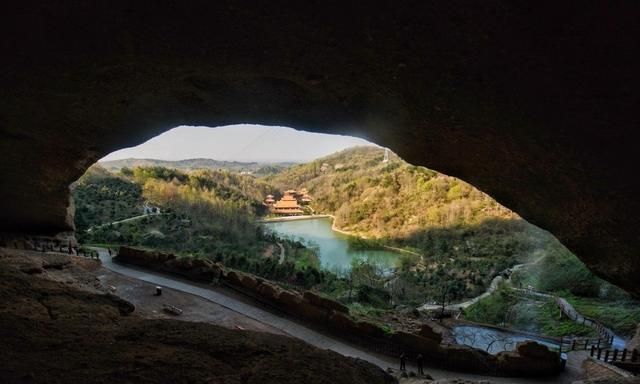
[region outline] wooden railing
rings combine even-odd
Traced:
[[[612,340],[607,338],[587,338],[577,337],[575,338],[562,338],[560,343],[561,347],[561,352],[575,351],[584,350],[589,350],[589,348],[604,349],[610,348],[612,344]]]
[[[620,368],[636,374],[640,373],[640,352],[636,349],[631,350],[625,349],[621,350],[615,349],[611,350],[611,349],[596,348],[596,346],[591,346],[590,355],[592,358],[611,364]]]
[[[516,288],[515,290],[525,295],[536,297],[542,297],[554,300],[555,303],[565,316],[577,323],[593,328],[598,333],[599,337],[596,341],[587,345],[596,345],[599,347],[607,347],[613,344],[614,338],[614,333],[600,322],[594,319],[582,315],[569,303],[564,299],[555,295],[546,292],[529,289]],[[576,350],[572,346],[571,350]],[[574,341],[581,339],[572,339]],[[583,344],[581,340],[580,342],[581,346]]]

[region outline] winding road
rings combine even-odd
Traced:
[[[237,298],[233,294],[225,292],[224,288],[216,288],[144,270],[113,262],[107,251],[101,248],[93,248],[98,251],[103,267],[122,275],[185,293],[197,296],[227,308],[255,320],[281,330],[291,336],[297,338],[317,347],[334,351],[342,355],[362,359],[385,369],[389,367],[397,367],[398,361],[392,358],[367,351],[356,346],[314,330],[287,318],[283,315],[270,310],[260,304]],[[426,365],[426,369],[430,375],[436,379],[447,378],[453,378],[483,380],[489,380],[493,383],[570,383],[578,379],[581,374],[580,364],[582,360],[576,358],[573,364],[570,354],[568,369],[562,374],[550,379],[501,378],[448,371]],[[415,367],[408,363],[408,368],[416,371]]]

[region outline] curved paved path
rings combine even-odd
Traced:
[[[496,276],[491,282],[487,290],[480,295],[463,302],[454,304],[450,304],[445,307],[446,310],[458,310],[465,309],[470,306],[492,294],[498,287],[500,283],[504,280],[503,275],[504,270]],[[532,262],[515,265],[507,269],[512,273],[526,266],[536,264],[542,260],[545,256],[542,256]],[[443,305],[431,304],[425,303],[417,309],[421,311],[427,311],[441,309]]]
[[[111,225],[114,225],[127,222],[138,220],[148,217],[159,216],[166,215],[163,213],[147,213],[149,214],[144,214],[116,221],[109,223],[102,224],[94,226],[88,229],[87,228],[87,232],[90,232],[95,229],[100,228]]]
[[[222,289],[214,289],[194,283],[112,262],[111,258],[105,249],[95,248],[98,252],[104,267],[114,272],[147,282],[198,296],[281,330],[294,337],[320,348],[332,350],[340,354],[368,361],[384,369],[391,367],[397,368],[398,361],[389,357],[366,351],[358,347],[321,333],[288,319],[283,316],[261,308],[257,305],[252,305],[229,294],[225,294]],[[445,378],[454,378],[484,380],[489,380],[493,383],[519,383],[523,384],[534,383],[570,383],[578,379],[581,373],[579,368],[568,370],[561,375],[552,378],[538,379],[502,378],[453,372],[431,367],[427,364],[425,370],[436,379]],[[408,364],[409,369],[416,371],[415,367]]]

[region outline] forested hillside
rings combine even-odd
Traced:
[[[514,275],[516,284],[556,293],[570,300],[580,311],[601,321],[623,334],[631,333],[640,319],[640,313],[633,307],[638,304],[617,288],[596,277],[572,254],[550,234],[528,223],[490,197],[461,180],[421,167],[412,166],[390,152],[388,162],[383,162],[385,149],[374,147],[361,147],[349,149],[308,163],[295,166],[264,179],[280,190],[307,188],[314,199],[312,206],[317,212],[335,215],[335,227],[370,238],[366,241],[355,241],[353,246],[370,247],[390,245],[412,250],[421,255],[402,254],[397,275],[392,285],[373,284],[373,288],[382,292],[390,288],[394,301],[416,305],[423,301],[438,302],[443,294],[450,300],[457,301],[480,294],[496,274],[517,263],[532,263]],[[553,306],[533,306],[502,290],[498,294],[492,295],[469,309],[467,316],[476,321],[498,324],[506,324],[523,329],[561,335],[580,334],[591,330],[555,319],[556,311]],[[385,307],[370,300],[360,303],[379,308]],[[606,311],[613,304],[617,310]]]
[[[260,244],[260,235],[253,220],[255,216],[263,213],[262,197],[271,191],[269,186],[253,177],[225,171],[199,170],[188,173],[161,167],[139,167],[132,170],[125,168],[118,174],[111,173],[98,166],[94,166],[74,185],[73,194],[77,208],[76,219],[80,239],[87,242],[129,244],[163,248],[192,254],[261,252],[265,244]],[[109,223],[143,214],[143,202],[159,207],[162,214],[113,225]]]
[[[281,190],[306,187],[314,198],[313,207],[320,212],[333,213],[336,217],[336,227],[370,237],[405,238],[427,228],[478,224],[490,218],[517,219],[516,215],[500,205],[487,195],[461,180],[421,167],[410,165],[391,152],[388,162],[383,162],[384,150],[377,147],[356,147],[304,164],[294,166],[278,174],[269,176],[264,179]]]
[[[88,169],[86,173],[72,186],[72,196],[76,207],[75,218],[76,229],[80,235],[93,226],[125,219],[142,214],[143,206],[142,187],[123,177],[118,177],[96,164]]]
[[[335,226],[371,240],[357,242],[354,246],[397,246],[414,251],[422,256],[404,254],[401,258],[399,279],[395,282],[402,287],[407,300],[417,302],[426,298],[437,297],[443,286],[451,285],[448,289],[453,300],[480,294],[496,274],[512,265],[539,257],[556,245],[548,241],[552,236],[525,221],[481,191],[458,179],[421,167],[410,165],[394,154],[389,152],[389,162],[383,162],[385,150],[377,147],[355,147],[309,163],[294,166],[278,174],[269,176],[264,179],[279,189],[307,188],[314,200],[311,205],[317,212],[336,215]]]
[[[262,203],[263,196],[275,192],[271,186],[252,176],[221,170],[199,170],[188,172],[156,166],[150,167],[123,168],[116,174],[95,165],[71,189],[77,208],[76,223],[84,225],[77,233],[78,240],[85,244],[130,245],[175,252],[179,255],[203,257],[223,262],[225,266],[251,272],[267,278],[310,288],[324,279],[325,273],[318,270],[319,262],[314,251],[295,241],[278,238],[264,230],[254,219],[264,214],[266,208]],[[144,202],[160,209],[159,213],[143,215],[142,207]],[[280,249],[285,249],[287,260],[279,260]],[[95,209],[90,207],[99,207],[100,215],[94,214]],[[126,218],[134,218],[122,222],[112,223]]]

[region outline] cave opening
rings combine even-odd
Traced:
[[[134,307],[107,293],[126,294],[156,292],[148,271],[135,270],[130,276],[105,275],[97,260],[60,254],[74,235],[73,206],[69,205],[69,187],[90,165],[115,149],[142,142],[179,124],[220,126],[239,122],[298,127],[317,132],[346,134],[361,126],[363,136],[386,147],[411,164],[425,166],[468,181],[532,223],[551,232],[594,273],[638,298],[640,205],[637,195],[637,63],[638,9],[634,2],[574,4],[514,2],[437,2],[342,4],[338,7],[323,3],[269,4],[248,0],[143,3],[117,0],[106,2],[11,2],[1,15],[2,43],[0,117],[0,238],[1,290],[0,319],[2,338],[0,376],[5,381],[192,381],[231,380],[270,383],[316,381],[326,383],[390,383],[386,368],[396,366],[400,351],[384,362],[365,353],[353,354],[373,364],[333,354],[279,335],[278,330],[244,315],[242,300],[232,301],[234,309],[165,289],[152,306],[131,298],[136,310],[152,319],[128,315]],[[310,293],[302,296],[238,270],[225,271],[223,282],[254,292],[257,297],[278,297],[288,311],[300,310],[310,319],[332,319],[348,336],[363,331],[393,345],[427,345],[425,357],[444,366],[507,375],[539,375],[558,368],[558,356],[530,344],[516,354],[490,355],[436,341],[438,329],[413,329],[411,333],[391,333],[387,323],[353,322],[340,302]],[[406,240],[432,244],[431,253],[469,253],[481,244],[503,247],[505,225],[495,222],[481,230],[460,229],[468,243],[448,241],[451,230],[425,233]],[[169,254],[129,250],[128,258],[163,260],[161,273],[179,270],[182,278],[212,279],[222,273],[217,263],[200,256],[172,259]],[[194,181],[176,173],[169,183],[154,176],[147,192],[181,191],[183,203],[216,202],[216,196],[206,193],[207,176]],[[598,311],[593,302],[568,297],[590,291],[608,295],[609,290],[578,284],[559,296],[610,325],[622,321],[615,298],[608,310]],[[357,208],[336,217],[369,222],[380,219],[390,228],[410,221],[376,216],[356,185],[335,182],[343,196],[359,196]],[[185,310],[182,319],[198,320],[196,308],[219,314],[233,330],[202,323],[166,320],[159,299]],[[564,274],[578,281],[588,272],[557,256],[552,275],[542,275],[544,260],[532,266],[548,284]],[[496,322],[507,322],[536,303],[510,310],[498,302],[478,308],[477,314],[501,313]],[[308,265],[314,261],[308,246],[275,241],[270,254],[280,256],[280,245]],[[347,297],[386,303],[386,296],[374,285],[361,291],[347,284]],[[128,232],[134,238],[160,242],[174,234],[161,227]],[[413,170],[414,187],[442,192],[430,174]],[[593,358],[638,360],[638,353],[599,349]],[[35,238],[58,242],[60,249],[21,249]],[[248,222],[216,227],[219,234],[253,228]],[[357,316],[382,315],[367,305],[350,309]],[[173,221],[176,236],[185,233],[181,228],[194,220],[181,216]],[[111,260],[104,247],[85,249],[107,262]],[[585,378],[574,371],[557,378],[563,383]],[[594,348],[588,337],[564,347]],[[296,334],[312,342],[322,335],[307,330]],[[486,231],[497,235],[488,242],[471,241]],[[510,303],[512,290],[502,290],[494,298]],[[434,366],[427,370],[436,378],[452,377]],[[431,282],[414,278],[409,282],[424,290]],[[251,207],[240,201],[220,214]],[[426,219],[449,217],[435,209]],[[394,188],[394,179],[379,181],[379,186]],[[533,276],[520,289],[539,286]],[[210,298],[225,287],[208,286]],[[276,334],[236,332],[236,327]],[[474,288],[470,284],[453,288],[456,293]],[[411,349],[408,366],[412,370],[416,353]],[[232,237],[217,236],[221,248]],[[353,247],[372,247],[371,242],[359,241]],[[460,196],[461,186],[443,198]],[[304,279],[322,277],[311,270]],[[129,277],[139,282],[126,290]],[[372,276],[365,264],[361,276]],[[103,277],[101,292],[94,283]],[[406,242],[390,245],[404,250]],[[417,265],[406,255],[406,266]],[[406,279],[417,276],[410,267]],[[512,284],[520,271],[511,271]]]
[[[136,146],[112,152],[94,165],[71,187],[74,202],[76,234],[81,245],[115,248],[125,245],[173,253],[181,257],[210,260],[296,290],[315,290],[347,306],[358,319],[382,324],[391,331],[407,330],[413,321],[411,307],[419,317],[456,317],[449,325],[454,340],[494,353],[515,348],[522,335],[495,333],[479,324],[538,335],[538,340],[557,350],[562,345],[548,340],[555,337],[600,338],[599,328],[604,320],[616,347],[622,348],[640,320],[636,302],[625,292],[593,275],[581,261],[549,233],[531,224],[478,189],[459,179],[408,163],[388,149],[355,137],[311,133],[273,126],[238,125],[213,128],[180,126]],[[591,325],[569,315],[559,320],[556,315],[560,298],[594,318]],[[616,302],[616,318],[603,318],[602,311]]]

